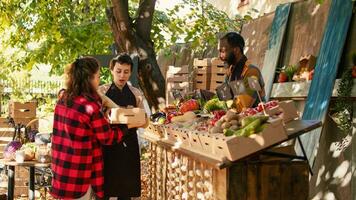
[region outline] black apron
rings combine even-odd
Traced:
[[[136,128],[132,128],[123,136],[123,141],[117,144],[103,147],[104,161],[104,189],[106,197],[139,197],[141,194],[140,165],[140,161],[139,146],[137,137]],[[121,91],[115,84],[112,84],[106,94],[113,101],[120,106],[125,107],[129,105],[136,107],[136,99],[134,95],[126,84]]]

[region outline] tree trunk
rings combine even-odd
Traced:
[[[128,8],[128,0],[112,0],[112,7],[107,9],[107,14],[113,33],[115,41],[118,47],[119,47],[118,52],[126,52],[139,57],[138,66],[138,82],[150,106],[158,110],[158,105],[164,101],[165,95],[165,81],[163,76],[157,63],[156,56],[152,40],[151,40],[150,35],[155,4],[156,0],[140,0],[140,2],[135,23],[133,23],[132,19],[129,15]],[[132,74],[134,77],[136,74]]]

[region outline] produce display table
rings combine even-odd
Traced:
[[[254,199],[253,197],[265,199],[307,199],[308,189],[305,185],[308,185],[308,165],[306,157],[293,155],[271,151],[271,147],[276,146],[288,140],[296,138],[301,135],[321,126],[321,122],[310,120],[295,120],[285,124],[285,129],[288,136],[286,139],[263,149],[253,154],[233,162],[226,159],[217,159],[212,156],[186,148],[183,148],[147,132],[141,136],[150,142],[150,161],[149,165],[150,179],[149,190],[151,199],[212,199],[216,200],[237,199]],[[281,158],[275,160],[264,160],[259,157],[261,155],[276,156]],[[296,158],[300,161],[292,160]]]
[[[18,163],[15,161],[11,161],[3,159],[0,159],[0,164],[7,166],[8,166],[8,192],[7,197],[8,195],[8,200],[10,200],[14,199],[15,178],[15,166],[29,167],[30,176],[29,179],[29,197],[27,197],[31,200],[35,199],[34,193],[35,195],[35,167],[46,168],[46,167],[50,167],[50,163],[42,163],[35,161],[26,161],[22,163]]]

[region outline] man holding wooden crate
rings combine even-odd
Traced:
[[[243,110],[247,108],[257,106],[260,101],[263,100],[265,95],[263,78],[259,69],[255,66],[249,63],[249,62],[243,51],[245,44],[243,37],[239,34],[235,32],[230,32],[220,38],[218,47],[219,53],[219,58],[223,61],[228,65],[225,82],[230,83],[234,81],[243,81],[246,89],[245,92],[239,94],[235,94],[234,101],[237,111],[241,112]],[[253,78],[259,83],[261,90],[257,91],[251,88],[248,79]]]

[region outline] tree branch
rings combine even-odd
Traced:
[[[128,8],[128,0],[112,0],[112,4],[113,8],[111,9],[112,13],[111,19],[109,19],[109,21],[113,29],[115,38],[115,41],[121,49],[127,52],[136,52],[136,48],[134,42],[134,33],[132,29],[132,21],[129,15]]]
[[[137,22],[136,31],[139,36],[147,43],[147,42],[150,43],[151,41],[150,35],[152,26],[153,15],[154,13],[156,0],[140,0],[140,2],[138,10]]]

